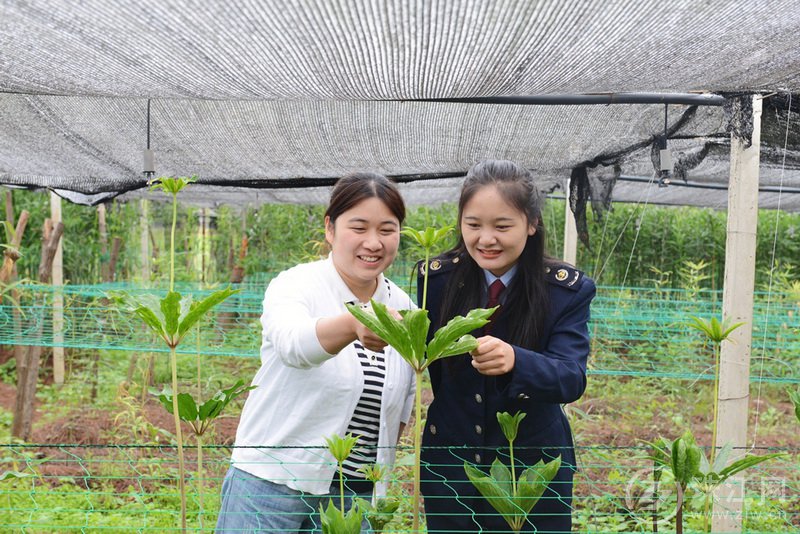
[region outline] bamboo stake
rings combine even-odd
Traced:
[[[64,332],[64,295],[62,290],[63,284],[63,243],[59,241],[53,261],[52,270],[52,285],[55,286],[52,311],[53,315],[53,375],[55,384],[60,385],[64,383],[65,369]],[[55,225],[62,222],[61,198],[51,191],[50,196],[51,219]]]

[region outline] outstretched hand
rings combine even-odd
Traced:
[[[511,345],[493,336],[483,336],[477,339],[478,343],[478,347],[470,352],[472,359],[472,364],[475,369],[482,374],[489,376],[496,376],[508,373],[514,368],[515,362],[515,356],[513,348]]]
[[[387,343],[371,330],[356,319],[355,332],[357,338],[366,349],[373,351],[380,351],[386,347]],[[397,310],[387,307],[387,311],[397,320],[402,320],[402,317]]]

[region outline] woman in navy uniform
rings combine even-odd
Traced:
[[[428,533],[485,532],[511,532],[506,522],[465,478],[464,460],[487,470],[496,457],[509,466],[508,443],[496,419],[497,412],[525,412],[514,446],[518,475],[524,467],[561,456],[562,467],[531,514],[524,532],[569,532],[571,528],[572,477],[576,464],[570,427],[561,405],[579,399],[586,388],[586,366],[590,348],[588,326],[590,303],[595,294],[595,283],[577,269],[544,256],[545,234],[541,215],[542,199],[528,171],[510,161],[487,161],[472,166],[461,190],[458,217],[460,236],[456,247],[429,263],[428,299],[432,333],[455,315],[465,315],[470,309],[500,304],[489,325],[475,333],[480,346],[471,353],[434,362],[429,368],[434,399],[429,408],[423,439],[423,487]],[[419,291],[426,266],[419,265]]]

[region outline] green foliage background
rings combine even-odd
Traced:
[[[600,284],[651,287],[659,279],[664,287],[681,287],[679,273],[686,261],[707,261],[705,289],[721,289],[724,270],[726,212],[709,209],[618,204],[603,220],[597,220],[588,213],[591,249],[580,243],[578,250],[578,266],[595,277]],[[308,261],[325,253],[323,216],[325,207],[316,205],[267,205],[243,208],[228,206],[206,212],[212,217],[205,239],[206,254],[205,271],[202,277],[200,208],[179,206],[177,235],[176,280],[183,281],[225,282],[229,280],[231,255],[237,256],[243,234],[250,240],[245,264],[246,280],[266,276],[301,261]],[[100,263],[108,259],[101,256],[96,208],[75,205],[65,201],[62,206],[65,229],[64,263],[65,277],[72,284],[100,283]],[[763,210],[759,213],[756,285],[766,288],[774,243],[778,268],[786,278],[797,279],[797,272],[791,270],[800,258],[800,214]],[[117,281],[140,282],[140,202],[113,202],[109,204],[107,217],[109,249],[114,236],[122,237],[123,245],[117,268]],[[49,215],[49,199],[46,194],[15,190],[13,194],[16,213],[25,208],[32,213],[23,242],[23,257],[18,263],[21,276],[34,277],[39,263],[43,220]],[[456,216],[456,204],[409,207],[406,224],[417,228],[454,224]],[[549,253],[560,257],[563,240],[564,202],[559,199],[549,199],[544,214]],[[159,250],[164,250],[170,211],[167,203],[149,202],[152,238]],[[405,277],[421,255],[409,241],[404,239],[392,277]],[[152,262],[154,280],[164,279],[168,271],[163,254]]]

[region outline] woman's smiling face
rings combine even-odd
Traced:
[[[325,221],[326,239],[330,245],[333,253],[333,261],[337,271],[356,297],[363,301],[369,300],[376,288],[378,276],[389,267],[397,254],[400,238],[400,222],[383,201],[375,196],[364,200],[339,215],[332,223],[327,216]]]
[[[527,238],[535,233],[535,221],[529,222],[525,214],[506,201],[494,185],[488,185],[479,189],[464,205],[460,222],[460,229],[467,251],[480,267],[499,277],[509,270],[518,260],[527,242]]]

